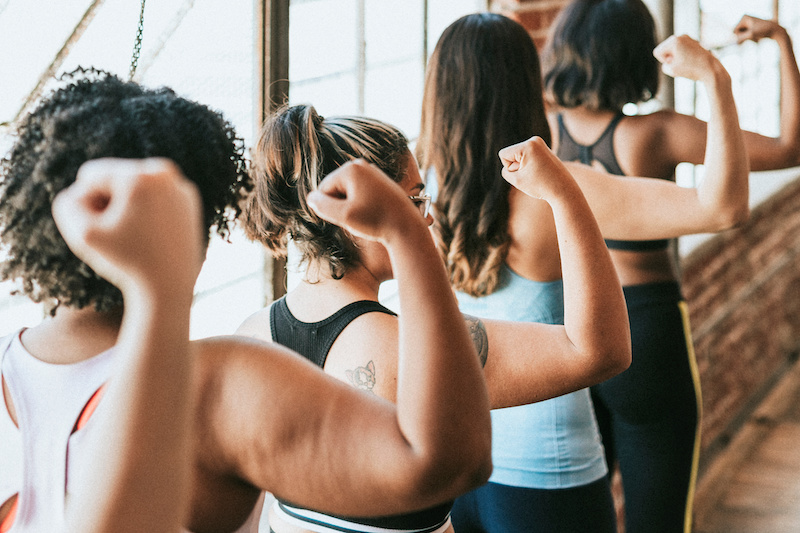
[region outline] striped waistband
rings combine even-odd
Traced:
[[[436,524],[423,528],[403,529],[379,527],[371,525],[362,524],[305,509],[293,507],[276,500],[273,505],[273,511],[277,517],[295,526],[317,533],[443,533],[449,528],[451,521],[449,512],[443,520]]]

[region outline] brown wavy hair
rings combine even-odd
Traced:
[[[55,301],[51,315],[62,305],[79,308],[91,305],[101,312],[122,306],[122,294],[118,289],[95,273],[71,252],[58,231],[51,213],[52,202],[56,194],[74,182],[79,168],[85,161],[105,157],[135,158],[164,157],[172,159],[187,177],[197,185],[202,198],[204,220],[209,231],[213,228],[223,237],[227,237],[249,185],[243,142],[237,137],[233,127],[223,116],[203,105],[180,97],[168,88],[147,88],[99,70],[81,68],[62,76],[58,88],[46,97],[16,126],[15,141],[10,152],[0,163],[0,243],[6,256],[0,267],[0,280],[19,279],[22,285],[21,291],[36,302]]]
[[[423,172],[434,171],[437,181],[438,195],[434,205],[434,233],[453,285],[458,290],[477,297],[491,294],[497,287],[500,267],[505,260],[510,243],[508,231],[510,185],[501,176],[500,149],[538,135],[550,145],[550,134],[544,109],[538,53],[530,36],[521,25],[502,15],[484,13],[464,16],[445,29],[429,61],[423,98],[421,129],[416,151]]]
[[[253,153],[252,176],[255,191],[246,203],[242,220],[246,234],[251,240],[262,243],[276,256],[285,257],[289,238],[301,253],[301,264],[317,260],[328,263],[333,279],[340,279],[348,269],[359,262],[358,252],[349,233],[335,225],[322,220],[308,206],[307,197],[329,173],[349,161],[360,158],[375,165],[396,182],[403,181],[410,155],[406,136],[395,127],[374,119],[349,116],[322,118],[310,104],[281,108],[265,123]]]
[[[568,108],[583,106],[595,110],[620,111],[625,104],[645,102],[655,96],[658,90],[660,67],[652,52],[657,43],[654,20],[647,7],[641,0],[575,0],[561,11],[552,26],[542,55],[545,87],[549,98],[557,105]]]

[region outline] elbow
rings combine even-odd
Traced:
[[[590,358],[593,367],[592,378],[598,383],[616,376],[629,368],[632,361],[632,344],[629,323],[627,319],[627,311],[624,310],[624,325],[612,332],[608,330],[608,334],[602,346],[598,346],[593,352]]]
[[[621,373],[629,368],[632,360],[632,351],[629,337],[627,342],[607,351],[599,355],[596,359],[600,363],[597,368],[595,373],[598,383],[611,378]]]
[[[742,224],[748,220],[750,215],[748,187],[746,187],[741,191],[737,191],[735,195],[731,194],[724,199],[720,199],[701,208],[704,213],[702,221],[696,228],[694,232],[700,233],[707,232],[718,232],[734,228]]]
[[[739,203],[739,205],[729,207],[721,212],[717,220],[718,224],[717,231],[720,231],[735,228],[745,223],[749,219],[750,213],[750,209],[746,198],[745,201]]]
[[[492,462],[491,455],[490,451],[478,460],[467,463],[441,465],[433,470],[430,475],[426,477],[426,482],[421,484],[421,489],[418,494],[426,494],[426,499],[433,501],[445,501],[453,499],[485,484],[488,480],[492,472]]]
[[[626,347],[616,350],[614,354],[609,357],[611,363],[609,366],[609,371],[614,376],[626,370],[630,367],[632,360],[632,348],[629,341]]]
[[[780,153],[776,156],[775,161],[770,167],[776,169],[791,168],[800,166],[800,132],[791,136],[791,141],[787,141],[781,142],[781,148]],[[764,170],[770,170],[769,166],[768,168],[764,168]],[[751,159],[751,165],[753,164],[752,157]]]
[[[476,430],[473,438],[468,446],[469,450],[463,449],[455,450],[440,459],[431,478],[438,481],[450,479],[450,483],[443,483],[436,489],[448,492],[452,489],[454,497],[486,484],[492,472],[491,422],[489,422],[484,430]],[[454,446],[462,447],[463,439],[453,441]]]
[[[468,439],[470,443],[465,443],[463,438],[451,440],[452,446],[437,456],[431,458],[426,467],[416,471],[408,480],[409,484],[405,493],[415,500],[412,505],[430,506],[444,501],[451,500],[486,483],[490,476],[493,468],[491,454],[491,430],[489,425],[487,434],[476,439]]]
[[[733,215],[732,227],[736,227],[741,225],[748,221],[750,216],[750,210],[749,206],[747,202]]]
[[[492,472],[493,468],[491,449],[491,436],[487,441],[487,445],[483,451],[474,458],[462,471],[464,475],[458,476],[457,485],[460,486],[459,495],[479,487],[485,484],[488,480]]]

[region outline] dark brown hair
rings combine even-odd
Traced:
[[[62,77],[60,87],[42,101],[35,110],[23,118],[16,131],[16,140],[9,154],[0,164],[0,241],[6,256],[0,267],[1,279],[21,279],[23,292],[36,302],[55,300],[52,315],[61,304],[78,308],[94,305],[99,312],[122,306],[122,295],[118,289],[97,275],[71,252],[57,230],[51,212],[51,204],[56,194],[74,182],[79,168],[85,161],[104,157],[141,158],[157,156],[171,158],[198,187],[202,196],[204,221],[225,237],[239,210],[238,204],[248,186],[243,144],[230,124],[218,113],[200,104],[180,97],[168,88],[149,89],[101,71],[79,69]]]
[[[656,45],[655,23],[646,5],[640,0],[575,0],[561,11],[551,28],[543,54],[544,83],[549,98],[557,105],[568,108],[583,106],[595,110],[620,111],[625,104],[647,101],[657,94],[659,83],[659,65],[652,53]]]
[[[550,134],[544,109],[538,55],[531,37],[521,25],[501,15],[485,13],[464,16],[445,29],[431,57],[426,74],[422,113],[421,131],[417,147],[417,156],[424,171],[434,170],[437,180],[438,195],[434,207],[435,213],[434,233],[453,285],[456,289],[475,296],[491,294],[497,286],[500,267],[505,260],[510,242],[508,231],[509,205],[508,197],[510,185],[502,178],[498,150],[537,135],[550,144]]]
[[[244,228],[249,238],[263,244],[275,255],[285,256],[289,237],[301,253],[301,264],[317,260],[329,263],[331,275],[336,279],[341,278],[349,268],[358,263],[358,253],[349,234],[340,228],[321,219],[309,208],[307,197],[330,172],[347,162],[359,158],[376,165],[397,183],[404,178],[410,155],[407,138],[396,128],[377,120],[360,117],[339,117],[323,118],[310,105],[299,105],[278,110],[264,125],[253,154],[252,176],[255,188],[245,207],[243,219]]]

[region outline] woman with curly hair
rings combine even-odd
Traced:
[[[362,190],[339,190],[356,176],[370,172],[351,164],[329,177],[336,203],[326,205],[324,194],[315,194],[320,216],[331,218],[365,239],[385,242],[408,277],[400,297],[422,310],[403,321],[404,346],[397,369],[401,384],[396,406],[347,387],[285,349],[244,338],[224,337],[191,342],[194,367],[190,398],[188,476],[168,441],[163,452],[151,438],[142,449],[128,441],[120,452],[157,455],[143,474],[165,476],[174,469],[176,483],[190,482],[185,506],[168,496],[170,489],[146,491],[147,482],[136,483],[136,512],[118,517],[136,531],[168,530],[140,513],[180,520],[191,531],[256,531],[264,490],[293,502],[333,512],[375,514],[398,513],[444,502],[486,480],[490,469],[488,401],[477,357],[440,265],[403,243],[404,232],[415,235],[426,232],[423,221],[398,226],[385,212],[383,196],[365,198]],[[75,496],[88,488],[84,474],[91,471],[103,426],[116,418],[106,399],[122,393],[112,386],[118,372],[131,370],[124,352],[134,328],[122,329],[123,301],[118,283],[130,297],[132,288],[124,276],[105,279],[71,252],[58,230],[71,215],[58,207],[57,195],[72,185],[86,161],[104,158],[145,159],[138,171],[124,170],[131,161],[105,161],[105,172],[155,179],[159,175],[185,175],[199,191],[204,236],[197,250],[198,268],[211,230],[226,236],[249,186],[241,143],[223,116],[166,88],[152,90],[97,71],[77,71],[21,122],[11,154],[3,160],[0,188],[0,239],[8,262],[0,270],[4,279],[20,278],[23,291],[36,301],[53,301],[50,315],[38,326],[13,333],[0,341],[0,373],[6,408],[0,411],[0,524],[12,531],[58,531]],[[145,281],[143,287],[163,291],[170,305],[155,310],[147,292],[125,301],[126,317],[135,314],[181,328],[167,345],[149,347],[165,360],[180,354],[187,329],[188,279],[175,277],[175,284]],[[116,218],[125,212],[102,195],[89,195],[87,209],[107,209],[109,215],[83,237],[87,248],[102,246]],[[161,385],[181,363],[160,361],[139,370]],[[158,266],[165,270],[184,259],[183,243],[164,244]],[[132,235],[130,251],[153,251],[146,235]],[[164,437],[181,440],[185,429],[184,403],[174,429]],[[135,277],[145,277],[148,261],[135,259]],[[91,261],[104,274],[114,273],[104,261]],[[170,396],[167,390],[151,401],[155,407]],[[79,236],[71,235],[70,242],[86,253]],[[424,272],[407,267],[420,262]],[[196,216],[188,207],[181,216]],[[455,365],[463,371],[450,376]],[[308,395],[298,384],[315,391]],[[161,315],[173,309],[175,317]]]
[[[528,186],[511,187],[501,176],[502,167],[495,157],[501,148],[537,135],[549,142],[537,51],[528,33],[517,23],[496,13],[463,16],[444,31],[430,59],[426,75],[418,153],[421,166],[438,190],[433,231],[463,312],[488,318],[559,323],[564,302],[560,290],[567,264],[560,255],[561,235],[554,223],[554,211]],[[456,500],[452,520],[457,532],[616,532],[615,519],[602,446],[588,388],[544,402],[492,411],[494,471],[488,484]],[[711,112],[707,141],[705,181],[696,189],[683,188],[662,180],[618,178],[572,162],[566,165],[582,191],[605,238],[658,239],[728,228],[746,218],[748,211],[747,165],[728,75],[713,56],[689,39],[670,39],[657,50],[657,55],[676,75],[702,81],[708,89]]]
[[[593,387],[591,391],[609,467],[618,464],[624,487],[626,532],[690,531],[694,488],[699,456],[701,398],[699,384],[691,370],[696,364],[676,270],[666,240],[625,240],[606,240],[625,292],[631,326],[634,355],[630,370]],[[644,115],[627,116],[621,111],[626,104],[648,102],[658,91],[660,66],[652,51],[657,45],[654,20],[642,0],[578,0],[565,7],[555,21],[543,54],[545,89],[555,108],[548,116],[554,135],[554,148],[561,159],[593,165],[620,176],[645,175],[673,181],[676,167],[680,162],[703,163],[708,125],[699,119],[667,109]],[[744,16],[734,29],[738,42],[774,38],[780,51],[781,105],[781,131],[776,139],[744,131],[744,144],[753,171],[800,165],[800,75],[789,35],[778,23]]]

